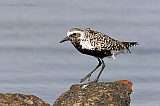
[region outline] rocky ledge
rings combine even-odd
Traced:
[[[78,84],[72,85],[68,91],[64,93],[60,96],[58,98],[54,103],[53,106],[130,106],[130,101],[131,103],[130,96],[130,95],[132,91],[132,83],[126,80],[118,80],[120,81],[110,82],[98,82],[83,84]],[[33,95],[28,95],[16,93],[14,94],[8,93],[2,94],[4,93],[0,93],[0,106],[50,106],[50,104],[49,104],[44,101]]]

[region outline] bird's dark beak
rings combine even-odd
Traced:
[[[60,41],[60,43],[62,43],[71,39],[67,36],[65,38]]]

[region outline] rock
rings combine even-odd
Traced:
[[[14,94],[8,93],[4,94],[0,93],[0,106],[50,106],[49,104],[43,101],[37,97],[32,95],[28,95],[16,93]]]
[[[98,82],[83,84],[78,84],[72,85],[68,91],[64,93],[54,102],[53,106],[129,106],[130,104],[130,95],[132,91],[132,83],[126,80],[118,80],[120,81],[110,82],[105,82],[107,83],[102,82]],[[28,95],[17,93],[14,94],[10,93],[6,93],[4,94],[0,93],[0,106],[50,106],[49,104],[43,101],[37,97],[33,95]]]
[[[64,93],[54,102],[53,106],[130,106],[130,95],[132,91],[131,86],[132,83],[126,80],[119,80],[121,81],[111,82],[105,82],[107,83],[101,82],[97,82],[85,84],[78,84],[72,85],[68,91]]]

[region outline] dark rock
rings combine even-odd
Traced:
[[[101,82],[95,83],[82,84],[78,84],[72,85],[68,91],[64,93],[57,99],[53,105],[54,106],[129,106],[130,104],[130,95],[132,91],[131,89],[125,81],[125,83],[121,83],[124,81],[122,80],[123,81],[113,82],[109,82],[105,83]]]
[[[0,106],[50,106],[49,104],[43,101],[37,97],[33,95],[28,95],[16,93],[14,94],[8,93],[4,94],[0,93]]]

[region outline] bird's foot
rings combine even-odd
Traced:
[[[91,74],[88,74],[88,75],[80,80],[80,83],[84,82],[87,78],[89,82],[90,80]]]

